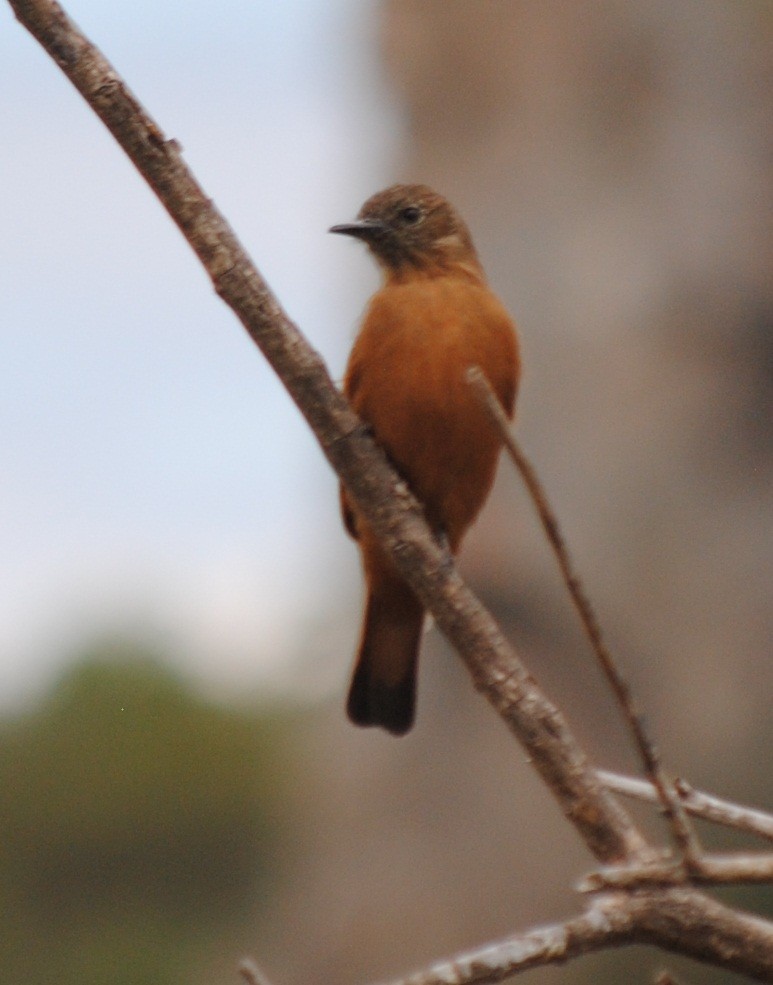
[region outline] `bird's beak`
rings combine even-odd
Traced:
[[[378,220],[362,219],[353,222],[335,225],[328,232],[347,235],[362,239],[366,241],[376,239],[386,231],[386,225]]]

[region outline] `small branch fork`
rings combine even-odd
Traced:
[[[734,883],[754,884],[773,882],[773,853],[738,853],[728,854],[701,854],[688,869],[682,860],[666,856],[639,863],[606,866],[586,876],[578,885],[579,892],[596,892],[603,889],[639,887],[657,885],[684,885],[688,884],[715,885]],[[773,816],[764,812],[729,802],[694,789],[682,779],[676,779],[674,786],[685,810],[694,816],[773,841]],[[660,803],[658,794],[651,783],[605,771],[598,771],[599,780],[611,791],[653,804]]]
[[[461,654],[475,682],[528,752],[530,758],[592,854],[604,865],[603,872],[643,869],[658,859],[617,799],[605,787],[559,711],[544,694],[436,542],[416,502],[334,386],[323,362],[285,313],[231,230],[186,166],[176,141],[167,139],[102,54],[83,35],[54,0],[8,0],[18,19],[37,39],[96,112],[152,188],[205,267],[219,296],[231,307],[277,373],[309,423],[325,453],[411,587],[432,612],[441,630]],[[715,902],[696,888],[660,886],[594,894],[583,914],[565,923],[520,934],[403,980],[397,985],[453,985],[499,981],[528,967],[565,960],[586,951],[630,943],[648,943],[768,982],[773,981],[773,925]],[[662,771],[623,681],[608,658],[596,622],[570,567],[565,567],[573,597],[620,702],[628,711],[646,767],[686,860],[694,859],[697,849],[682,806]],[[266,978],[248,961],[240,969],[247,985],[267,985]],[[551,543],[556,544],[557,524],[550,520]]]
[[[703,884],[767,882],[773,880],[773,855],[708,855],[704,853],[688,817],[682,794],[690,789],[666,777],[657,749],[647,733],[642,716],[636,706],[631,689],[603,639],[598,621],[578,575],[574,569],[558,521],[534,468],[512,434],[508,419],[486,377],[478,367],[470,367],[467,372],[468,380],[499,431],[508,454],[522,477],[559,564],[564,581],[595,654],[629,725],[650,784],[646,786],[664,810],[675,843],[680,853],[679,858],[640,860],[604,867],[585,878],[580,887],[582,891],[650,885],[681,885],[691,882]]]
[[[773,853],[741,853],[723,854],[704,853],[696,860],[697,864],[688,869],[680,860],[669,857],[645,862],[602,867],[589,874],[580,881],[578,888],[580,892],[595,892],[605,889],[628,889],[650,886],[685,885],[692,884],[709,885],[736,884],[762,884],[773,882]]]
[[[712,927],[712,944],[713,964],[737,971],[764,982],[773,981],[773,927],[751,916],[738,913],[719,903],[693,891],[673,890],[609,893],[597,896],[582,913],[563,922],[538,927],[459,954],[383,985],[490,985],[538,967],[564,963],[572,958],[629,944],[654,944],[666,950],[705,961],[706,929]],[[248,985],[268,985],[264,978],[247,978]],[[738,967],[739,956],[745,967]],[[685,950],[684,940],[691,942]]]

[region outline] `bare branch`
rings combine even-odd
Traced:
[[[157,124],[147,114],[114,69],[53,0],[9,0],[18,18],[36,37],[102,119],[167,209],[210,275],[217,293],[230,305],[279,376],[314,431],[328,459],[345,482],[354,500],[389,550],[403,576],[434,615],[439,627],[462,655],[478,689],[484,693],[527,749],[529,756],[596,857],[603,861],[618,861],[644,851],[646,843],[623,808],[601,785],[560,712],[542,693],[492,619],[460,577],[434,539],[415,500],[333,384],[323,362],[282,309],[224,219],[185,166],[177,142],[166,140]]]
[[[739,830],[757,835],[768,840],[773,840],[773,815],[756,809],[734,803],[694,789],[688,782],[677,777],[674,782],[675,788],[686,811],[696,817]],[[598,775],[601,782],[613,792],[652,804],[660,804],[660,799],[652,784],[646,781],[621,775],[599,769]]]
[[[485,376],[477,366],[468,369],[468,379],[498,428],[509,456],[522,477],[556,557],[566,586],[597,659],[630,727],[647,775],[658,793],[674,839],[688,863],[699,856],[701,849],[696,835],[670,781],[665,775],[656,746],[648,734],[628,683],[604,641],[598,621],[578,575],[573,567],[559,523],[535,470],[513,436],[508,418]]]
[[[710,854],[704,853],[688,867],[680,861],[669,858],[638,864],[607,866],[585,876],[578,885],[579,892],[589,892],[617,888],[637,888],[656,885],[684,885],[691,884],[714,885],[737,883],[749,884],[773,882],[773,853],[750,853]]]
[[[635,929],[634,940],[638,943],[650,944],[746,975],[762,982],[773,982],[773,924],[746,913],[736,911],[693,889],[671,889],[660,891],[637,891],[624,894],[624,905]]]
[[[562,963],[571,958],[623,943],[633,931],[627,912],[616,907],[610,907],[601,898],[582,915],[563,922],[544,926],[462,953],[398,980],[388,985],[478,985],[497,982],[533,968]]]
[[[637,943],[652,944],[722,967],[729,968],[764,982],[773,981],[773,925],[746,914],[739,914],[693,890],[667,889],[632,893],[612,893],[598,897],[584,914],[561,923],[543,926],[461,954],[389,983],[393,985],[481,985],[498,982],[534,968],[564,962],[571,958],[603,949]]]

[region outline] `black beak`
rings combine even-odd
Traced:
[[[335,225],[327,231],[334,233],[347,235],[362,239],[366,241],[376,239],[386,231],[386,225],[378,220],[362,219],[353,222]]]

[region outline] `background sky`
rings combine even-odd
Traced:
[[[51,60],[1,4],[0,9],[0,229],[0,707],[13,707],[36,693],[74,650],[95,633],[141,632],[174,651],[205,680],[231,690],[287,684],[299,666],[293,659],[313,640],[314,658],[303,670],[314,685],[340,679],[353,639],[337,644],[340,591],[357,592],[357,557],[339,528],[334,477],[288,398],[230,311],[219,301],[186,243],[103,126]],[[352,217],[365,197],[391,180],[402,125],[372,54],[378,6],[362,0],[288,0],[282,4],[225,1],[217,9],[195,0],[186,4],[183,25],[173,5],[72,0],[67,11],[110,60],[167,135],[181,141],[185,159],[227,218],[286,308],[339,376],[356,322],[376,276],[362,250],[325,234],[329,225]]]

